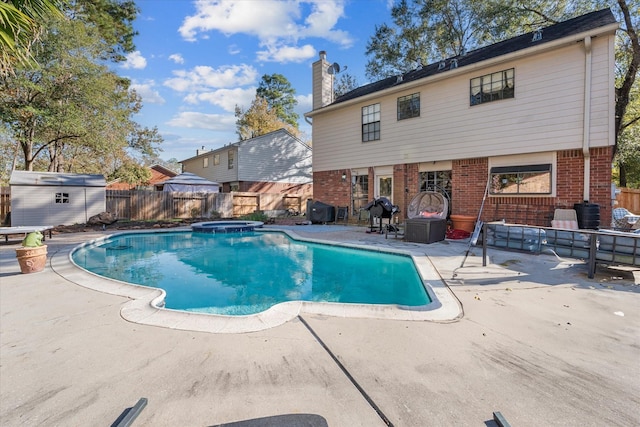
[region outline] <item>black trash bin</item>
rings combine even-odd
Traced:
[[[578,226],[581,229],[598,229],[600,224],[600,206],[597,204],[593,204],[585,202],[574,204],[574,208],[577,216]]]

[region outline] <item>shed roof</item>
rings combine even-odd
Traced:
[[[460,68],[504,55],[586,32],[617,23],[615,18],[610,9],[603,9],[561,22],[542,29],[542,38],[535,41],[533,37],[534,31],[474,50],[467,53],[428,65],[406,73],[401,76],[394,76],[362,86],[342,95],[335,100],[332,105],[377,92],[395,86],[400,86],[409,82],[445,72],[451,69],[451,63],[454,59],[457,64],[454,68]],[[444,62],[444,67],[440,67],[440,62]]]
[[[106,181],[103,175],[95,174],[79,174],[67,173],[45,172],[19,171],[13,171],[9,182],[10,186],[66,186],[89,187],[106,187]]]

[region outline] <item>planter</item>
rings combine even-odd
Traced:
[[[453,229],[463,230],[469,233],[473,233],[474,229],[475,229],[476,217],[463,215],[451,215],[450,218],[453,224]]]
[[[31,247],[26,247],[16,248],[16,254],[20,267],[22,273],[25,274],[43,271],[46,264],[47,252],[47,245],[41,245],[43,246]]]

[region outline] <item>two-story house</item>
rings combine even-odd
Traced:
[[[232,192],[287,193],[308,196],[312,195],[312,156],[310,147],[284,129],[281,129],[264,135],[241,141],[213,150],[197,150],[196,156],[182,161],[183,171],[193,173],[208,180],[221,183],[223,192]]]
[[[609,9],[588,14],[428,65],[418,67],[410,72],[365,85],[333,99],[334,68],[323,51],[313,66],[313,110],[305,115],[312,122],[314,199],[338,206],[351,206],[352,214],[374,197],[386,196],[406,214],[408,204],[416,194],[427,189],[441,189],[451,195],[451,213],[474,216],[478,215],[484,197],[483,220],[505,219],[514,222],[547,226],[555,208],[573,208],[575,203],[599,204],[603,220],[611,216],[611,167],[614,142],[614,38],[618,24]]]

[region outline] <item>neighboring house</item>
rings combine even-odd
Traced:
[[[11,196],[11,226],[69,225],[86,223],[90,217],[106,211],[106,196],[105,192],[106,182],[102,175],[43,172],[13,171],[10,178]]]
[[[190,172],[207,179],[221,184],[223,192],[239,191],[244,192],[303,194],[312,194],[311,148],[284,129],[281,129],[261,136],[237,142],[212,151],[197,150],[197,156],[181,161],[184,172]]]
[[[149,168],[151,174],[151,178],[146,186],[139,186],[122,182],[118,179],[108,183],[107,188],[109,190],[129,190],[140,189],[162,191],[163,187],[163,182],[178,175],[177,173],[160,165],[154,165]]]
[[[313,64],[313,110],[305,115],[312,120],[314,199],[338,206],[350,206],[354,215],[368,201],[379,196],[389,197],[406,216],[408,204],[417,193],[426,189],[444,189],[450,194],[452,213],[475,216],[479,214],[486,188],[490,189],[482,214],[483,220],[499,220],[547,226],[555,208],[569,208],[584,201],[599,205],[602,218],[611,218],[611,166],[614,142],[614,37],[618,25],[609,9],[595,12],[432,64],[419,67],[407,73],[362,86],[333,100],[333,81],[336,68],[326,60],[326,52],[320,52],[320,59]]]

